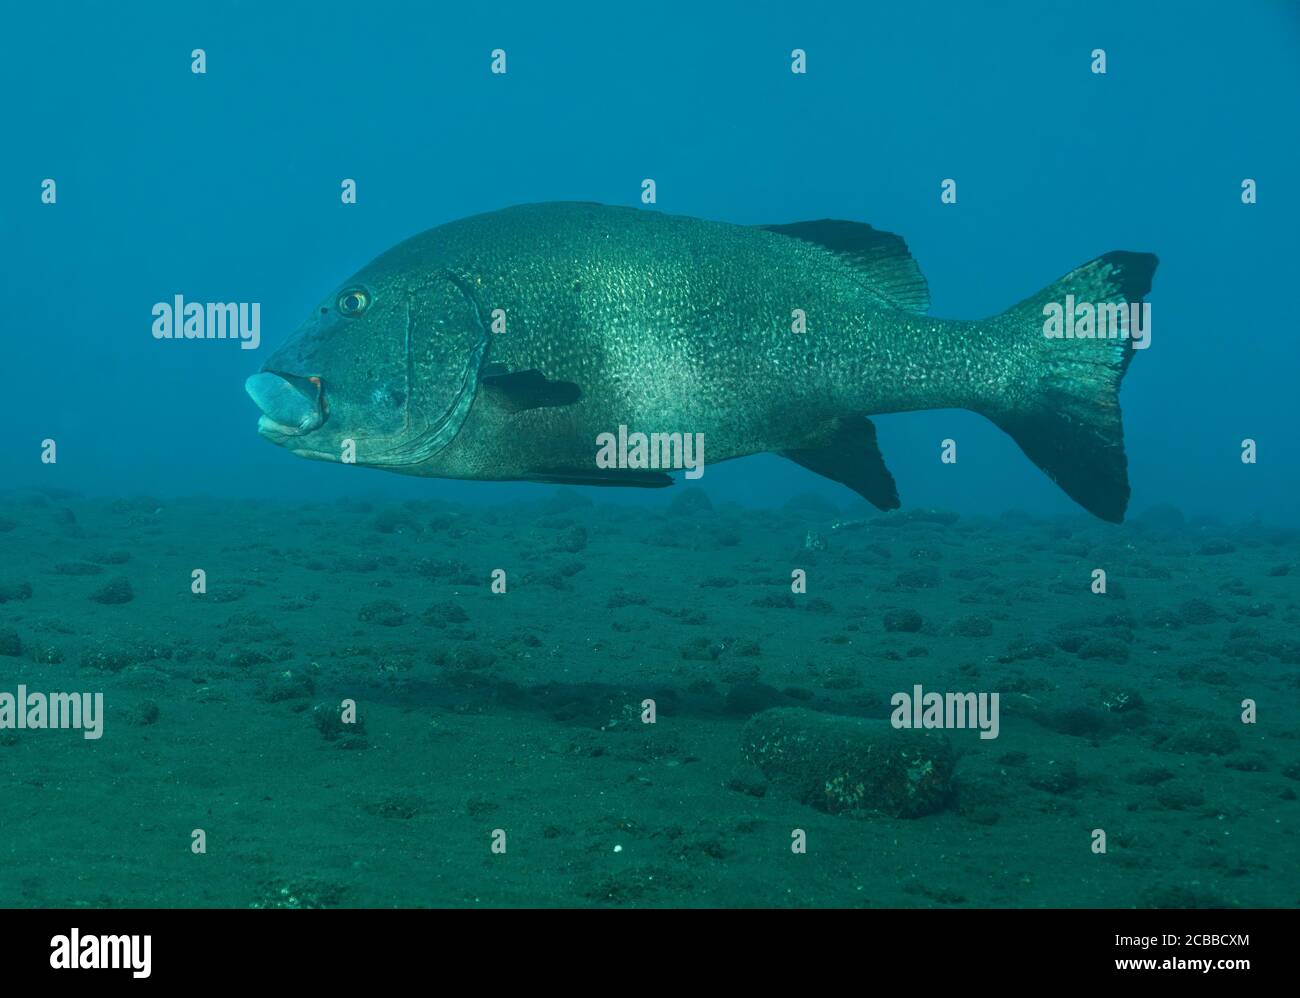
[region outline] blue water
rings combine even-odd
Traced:
[[[48,3],[6,9],[0,211],[0,905],[310,907],[546,905],[1295,907],[1300,655],[1296,318],[1300,80],[1300,16],[1294,3],[958,2],[786,4]],[[880,517],[849,490],[772,455],[708,465],[698,492],[440,481],[302,460],[260,438],[245,381],[343,280],[396,243],[430,227],[520,203],[586,200],[749,225],[846,218],[903,235],[929,283],[935,316],[972,319],[999,313],[1113,249],[1157,254],[1149,348],[1134,357],[1121,392],[1132,495],[1129,521],[1118,528],[1082,513],[992,422],[965,410],[876,417],[904,510]],[[956,726],[917,755],[886,722],[896,696],[920,690],[1002,697],[997,738]],[[153,307],[180,295],[187,301],[259,303],[261,343],[155,339]],[[103,695],[103,740],[10,722],[19,687]],[[958,464],[940,462],[942,440],[959,441]],[[808,831],[809,855],[792,854],[792,830]],[[357,181],[358,203],[341,203],[342,180]],[[791,73],[792,50],[806,51],[807,74]]]
[[[903,234],[930,283],[935,315],[972,318],[1001,311],[1088,259],[1115,248],[1158,253],[1151,348],[1136,358],[1122,391],[1134,510],[1165,501],[1195,512],[1292,516],[1300,472],[1296,451],[1295,241],[1300,211],[1291,189],[1300,159],[1300,14],[1285,3],[1142,5],[1092,1],[1050,4],[658,4],[648,7],[496,5],[484,12],[418,4],[50,4],[10,10],[0,86],[8,96],[0,167],[4,362],[0,476],[14,484],[57,484],[90,492],[325,497],[356,493],[495,501],[529,486],[415,480],[300,461],[260,440],[243,382],[338,281],[402,238],[459,217],[525,202],[574,199],[638,206],[642,179],[657,181],[659,211],[751,224],[836,216]],[[881,444],[906,506],[1066,513],[1075,507],[998,430],[974,414],[954,411],[880,417]],[[150,335],[152,306],[179,293],[194,301],[260,301],[263,347],[247,352],[231,342],[158,342]],[[757,457],[709,468],[711,495],[764,503],[812,489],[846,502],[852,494],[773,457]],[[962,442],[957,466],[938,462],[940,439]],[[358,180],[358,204],[340,204],[341,179]],[[58,441],[58,465],[40,464],[40,441]],[[1242,179],[1258,181],[1258,204],[1241,204]],[[506,49],[508,73],[489,73],[492,49]],[[1242,439],[1258,440],[1258,464],[1240,461]],[[942,179],[958,181],[958,203],[940,203]],[[807,51],[807,75],[789,71],[793,48]],[[1107,74],[1090,72],[1092,49],[1106,49]],[[207,74],[191,73],[191,49],[206,50]],[[41,204],[43,179],[57,181],[57,204]]]

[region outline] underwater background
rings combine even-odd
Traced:
[[[0,730],[0,905],[311,907],[441,905],[1293,906],[1299,902],[1300,610],[1295,314],[1300,17],[1293,3],[1091,3],[495,5],[481,11],[411,3],[53,3],[10,10],[1,188],[0,687],[104,692],[104,738],[67,731]],[[928,280],[936,316],[971,319],[1000,313],[1087,260],[1114,249],[1157,253],[1151,347],[1137,355],[1121,391],[1132,494],[1127,523],[1112,526],[1082,512],[991,423],[965,410],[875,417],[903,507],[881,515],[848,490],[770,455],[709,466],[702,480],[651,492],[418,479],[300,460],[260,439],[243,382],[345,276],[409,235],[479,212],[552,199],[594,201],[751,225],[840,217],[902,234]],[[1000,736],[945,731],[933,808],[859,807],[815,765],[754,749],[782,725],[854,774],[856,737],[915,686],[1000,692]],[[151,307],[181,294],[188,301],[260,302],[262,344],[155,340]],[[943,438],[961,441],[958,464],[939,461]],[[337,723],[342,699],[357,701],[358,725]],[[505,596],[489,589],[496,568],[516,579]],[[808,571],[808,593],[791,594],[791,569]],[[357,204],[340,202],[342,179],[357,179]],[[202,567],[209,592],[191,593],[191,571]],[[655,179],[657,203],[641,204],[643,179]],[[807,73],[791,73],[792,50],[807,52]]]

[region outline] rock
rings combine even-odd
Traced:
[[[282,672],[261,677],[256,684],[254,695],[263,702],[276,703],[309,698],[315,691],[315,683],[309,675],[286,670]]]
[[[1048,658],[1054,654],[1054,649],[1052,645],[1041,641],[1036,641],[1023,637],[1019,637],[1008,646],[1006,652],[998,657],[999,663],[1007,663]]]
[[[1177,612],[1178,619],[1184,624],[1193,625],[1198,625],[1211,623],[1219,619],[1221,615],[1218,609],[1212,604],[1205,600],[1197,598],[1186,601],[1182,604]]]
[[[133,589],[128,579],[124,577],[117,577],[94,592],[89,598],[95,602],[107,605],[119,605],[131,602],[134,597]]]
[[[992,623],[985,617],[978,615],[969,615],[959,618],[952,626],[952,633],[957,636],[977,638],[988,637],[992,635],[993,631]]]
[[[154,701],[146,700],[137,704],[127,712],[127,723],[133,726],[142,727],[154,725],[160,718],[161,713],[159,706]]]
[[[891,632],[904,632],[911,633],[920,631],[923,623],[921,615],[913,609],[894,609],[886,612],[884,619],[884,630]]]
[[[699,636],[682,646],[680,653],[683,660],[708,662],[717,660],[723,651],[722,646],[706,637]]]
[[[29,582],[20,583],[0,583],[0,604],[12,601],[20,601],[30,599],[32,595],[32,588]]]
[[[403,607],[394,600],[385,599],[372,602],[361,608],[357,616],[360,621],[391,627],[401,626],[406,622],[408,615]]]
[[[1171,810],[1181,810],[1199,807],[1204,804],[1204,795],[1199,787],[1185,782],[1175,781],[1159,787],[1154,796],[1157,803],[1162,809]]]
[[[61,648],[42,640],[38,645],[29,649],[29,655],[32,661],[45,665],[59,664],[64,661],[64,653]]]
[[[1161,766],[1147,766],[1134,771],[1128,775],[1127,782],[1142,786],[1157,786],[1175,778],[1176,774],[1171,769]]]
[[[1116,714],[1142,710],[1145,705],[1143,698],[1138,690],[1127,688],[1108,688],[1103,691],[1100,699],[1101,705],[1106,711]]]
[[[668,506],[668,514],[675,516],[691,516],[712,511],[713,505],[705,492],[700,487],[688,487],[675,496]]]
[[[1069,760],[1058,763],[1054,759],[1032,766],[1027,776],[1027,783],[1040,790],[1057,795],[1069,794],[1079,787],[1080,780],[1075,763]]]
[[[882,814],[893,817],[914,817],[940,811],[951,798],[953,758],[947,737],[939,732],[894,729],[888,721],[863,719],[824,714],[801,708],[784,707],[767,710],[751,718],[742,732],[742,748],[745,758],[763,772],[772,784],[801,802],[828,813],[853,815]]]
[[[423,618],[426,623],[439,628],[462,623],[468,622],[469,616],[459,603],[444,601],[430,606],[423,614]]]
[[[491,668],[496,660],[495,654],[488,650],[472,646],[461,646],[448,651],[439,651],[435,656],[435,663],[441,668],[449,670],[453,673],[479,672]]]
[[[1205,721],[1188,724],[1177,730],[1167,739],[1162,747],[1168,750],[1185,754],[1226,755],[1240,748],[1240,736],[1235,728],[1219,722]]]
[[[1137,906],[1141,908],[1164,909],[1222,909],[1234,907],[1228,900],[1203,888],[1199,882],[1195,882],[1191,886],[1158,884],[1146,887],[1138,895]]]
[[[383,511],[375,517],[373,527],[378,532],[388,534],[401,534],[408,533],[417,534],[421,532],[421,524],[415,515],[408,510],[397,508],[391,508]]]
[[[364,739],[365,729],[364,719],[358,715],[354,720],[344,721],[342,705],[323,703],[313,706],[311,713],[312,722],[326,740],[335,741],[340,739],[360,741]],[[356,747],[364,747],[364,741]]]
[[[784,694],[772,686],[756,681],[758,670],[754,669],[751,675],[737,679],[726,694],[724,702],[726,711],[731,714],[741,716],[750,716],[784,702]]]
[[[953,569],[950,573],[951,577],[965,581],[972,581],[994,577],[993,571],[983,565],[964,565]]]
[[[575,525],[567,529],[560,531],[555,540],[553,550],[565,553],[577,554],[587,547],[588,535],[586,528],[580,525]]]
[[[79,562],[75,561],[56,564],[53,570],[58,574],[68,576],[90,576],[102,574],[103,566],[90,562]]]
[[[23,647],[21,639],[17,631],[11,628],[0,628],[0,656],[13,657],[18,657],[22,655]]]
[[[730,776],[723,785],[728,789],[737,792],[760,798],[765,796],[768,786],[761,772],[755,767],[748,763],[740,763],[733,770]]]
[[[1096,659],[1120,663],[1126,662],[1129,657],[1128,647],[1121,641],[1116,638],[1108,636],[1095,636],[1085,640],[1078,650],[1079,657],[1083,659]]]
[[[1243,772],[1268,772],[1268,764],[1264,757],[1257,753],[1249,752],[1236,752],[1224,759],[1224,767]]]
[[[103,565],[118,565],[128,563],[131,559],[131,553],[124,551],[113,551],[109,552],[103,552],[90,555],[86,560]]]
[[[909,589],[924,589],[935,588],[941,585],[942,577],[938,569],[931,565],[925,565],[905,570],[898,574],[895,581],[898,588]]]
[[[136,657],[131,649],[123,647],[99,647],[83,650],[80,661],[83,667],[97,669],[101,671],[120,672],[135,661]]]
[[[336,908],[345,903],[347,888],[327,883],[308,882],[281,886],[263,884],[259,891],[257,899],[249,903],[248,908],[253,909],[325,909]]]
[[[1037,719],[1043,726],[1062,734],[1077,737],[1086,737],[1104,734],[1113,729],[1115,722],[1111,714],[1100,709],[1086,706],[1073,706],[1042,711]]]

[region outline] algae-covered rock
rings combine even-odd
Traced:
[[[953,761],[948,738],[940,732],[894,729],[888,721],[835,716],[799,708],[773,708],[752,717],[743,730],[743,754],[779,789],[808,805],[833,814],[882,814],[893,817],[916,817],[941,810],[950,798]]]

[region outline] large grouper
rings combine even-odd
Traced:
[[[770,451],[852,489],[883,510],[899,506],[895,484],[880,455],[870,414],[961,407],[987,416],[1079,504],[1104,520],[1121,521],[1129,496],[1118,391],[1136,342],[1127,337],[1048,337],[1044,317],[1069,297],[1095,306],[1139,304],[1148,292],[1157,261],[1151,254],[1113,251],[1083,265],[1005,313],[974,321],[929,318],[928,286],[902,238],[861,223],[833,220],[745,226],[593,203],[548,203],[514,207],[449,223],[403,241],[338,286],[245,386],[261,411],[260,434],[300,456],[433,477],[650,487],[672,484],[666,470],[597,462],[598,441],[620,432],[702,434],[710,463]]]

